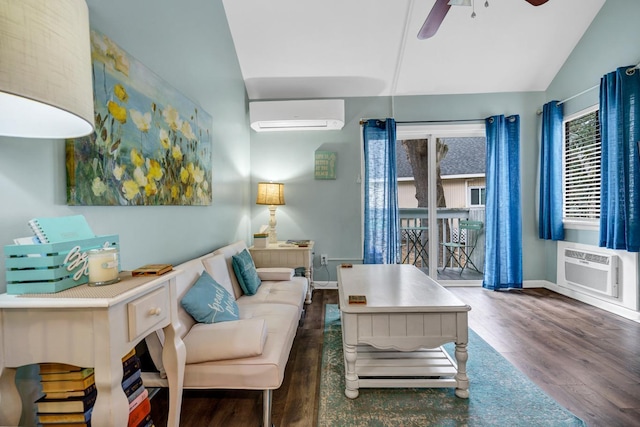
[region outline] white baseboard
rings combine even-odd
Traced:
[[[480,280],[453,281],[443,280],[439,280],[438,283],[445,287],[482,287],[482,281]],[[525,280],[523,283],[523,288],[544,288],[551,283],[544,280]]]
[[[530,280],[532,281],[527,281],[522,285],[526,288],[544,288],[558,293],[593,306],[620,316],[640,323],[640,313],[625,307],[602,300],[584,293],[561,287],[554,283],[546,280]]]
[[[549,286],[554,285],[553,283],[546,280],[524,280],[523,283],[523,288],[545,288],[550,289]]]
[[[313,289],[332,289],[336,290],[338,289],[338,285],[337,281],[314,281],[312,285]]]
[[[559,286],[556,284],[551,282],[547,282],[548,284],[545,288],[566,296],[612,313],[636,322],[640,323],[640,312],[635,311],[594,297],[589,295]]]

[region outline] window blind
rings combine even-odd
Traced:
[[[601,148],[601,137],[598,110],[595,110],[579,117],[566,121],[564,128],[564,203],[563,207],[565,220],[595,220],[600,218]]]

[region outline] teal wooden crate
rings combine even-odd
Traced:
[[[105,235],[92,238],[52,244],[18,245],[8,245],[4,247],[5,257],[7,294],[55,293],[88,282],[88,277],[84,274],[77,280],[72,276],[83,266],[77,265],[70,271],[66,269],[72,264],[72,260],[65,261],[68,255],[77,245],[81,252],[101,248],[107,243],[112,247],[119,248],[119,235]]]

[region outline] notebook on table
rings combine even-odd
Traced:
[[[93,238],[95,235],[83,215],[74,215],[70,216],[45,218],[35,218],[27,222],[41,243],[57,243],[75,240]]]

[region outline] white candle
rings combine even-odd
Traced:
[[[88,251],[89,284],[108,284],[118,282],[118,254],[116,248],[102,248]]]

